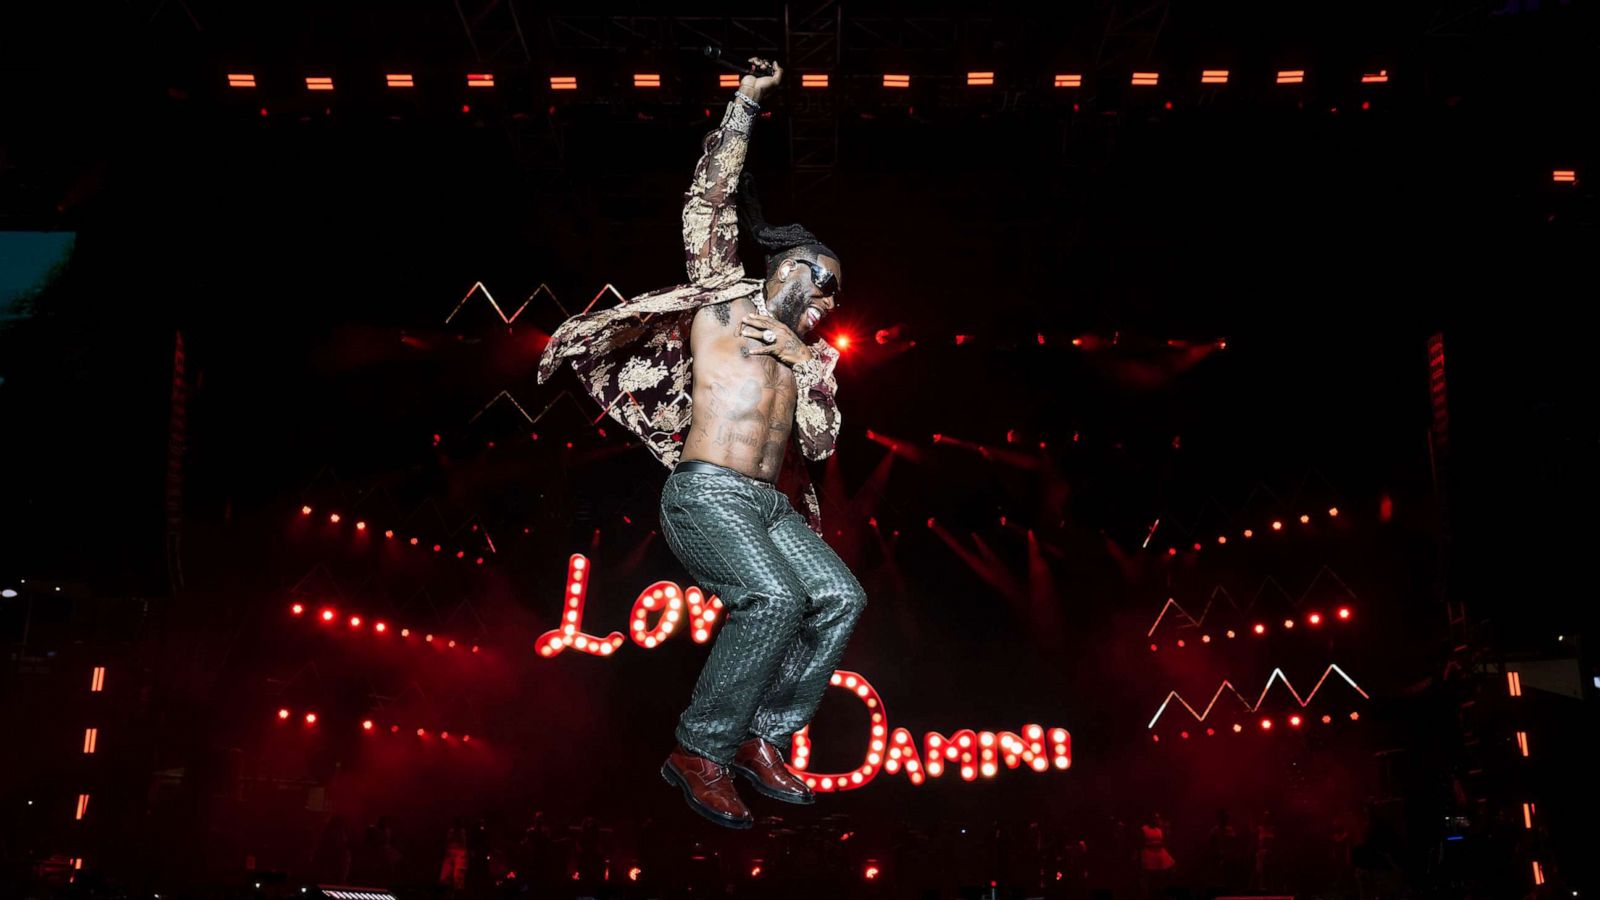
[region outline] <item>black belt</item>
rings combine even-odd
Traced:
[[[673,472],[700,473],[708,473],[730,475],[757,482],[770,487],[775,486],[771,481],[755,478],[733,469],[703,460],[688,460],[679,463],[674,467]]]

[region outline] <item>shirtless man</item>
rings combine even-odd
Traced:
[[[842,275],[838,255],[800,225],[772,226],[763,220],[752,182],[740,175],[762,96],[781,82],[782,69],[754,59],[773,74],[744,77],[719,127],[708,135],[683,207],[683,233],[690,283],[634,298],[623,305],[570,319],[554,334],[541,359],[541,382],[568,360],[587,389],[613,418],[630,428],[672,472],[663,489],[659,513],[666,542],[703,590],[721,599],[726,617],[676,730],[677,745],[660,768],[664,780],[681,789],[690,807],[714,823],[748,829],[754,819],[733,786],[734,775],[768,798],[799,804],[814,803],[813,792],[783,761],[793,735],[812,719],[867,599],[859,583],[822,537],[814,491],[806,487],[804,517],[775,485],[791,437],[808,460],[830,456],[840,429],[833,372],[839,354],[814,332],[836,305]],[[736,250],[740,232],[754,239],[765,256],[765,279],[746,278]]]

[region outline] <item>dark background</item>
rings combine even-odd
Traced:
[[[853,338],[839,371],[845,432],[822,478],[826,527],[872,598],[844,665],[871,678],[896,724],[912,730],[1070,728],[1074,770],[909,787],[899,775],[818,805],[870,824],[1049,820],[1070,833],[1161,808],[1176,817],[1180,861],[1222,805],[1245,817],[1270,807],[1308,842],[1376,800],[1407,822],[1419,871],[1462,764],[1461,726],[1436,681],[1453,654],[1441,594],[1467,604],[1475,660],[1571,655],[1587,626],[1596,440],[1586,326],[1593,244],[1591,6],[1512,4],[1496,11],[1313,4],[1291,11],[1171,9],[1158,39],[1107,62],[1104,6],[1033,21],[995,11],[942,52],[845,52],[836,71],[839,163],[823,188],[793,192],[786,129],[806,100],[786,92],[755,132],[751,157],[775,221],[801,220],[844,255],[845,291],[825,334]],[[584,551],[598,570],[584,622],[593,634],[622,630],[640,587],[686,576],[653,530],[661,467],[597,412],[567,373],[540,387],[531,375],[544,335],[610,283],[626,297],[682,280],[676,213],[703,134],[722,112],[714,75],[683,53],[567,48],[530,18],[537,64],[481,64],[449,4],[360,7],[121,5],[86,13],[33,9],[5,32],[7,106],[0,189],[7,229],[78,231],[77,254],[27,318],[0,332],[4,578],[33,585],[1,608],[12,655],[13,712],[37,717],[5,795],[51,799],[28,831],[164,877],[297,865],[330,810],[357,821],[396,812],[429,867],[446,817],[492,810],[518,824],[536,807],[568,821],[590,812],[624,833],[643,815],[686,816],[653,774],[705,651],[682,636],[659,649],[537,660],[531,641],[557,621],[567,555]],[[1307,711],[1334,726],[1183,744],[1170,708],[1153,741],[1144,727],[1169,689],[1201,705],[1224,677],[1253,700],[1277,666],[1302,693],[1336,662],[1374,698],[1334,690]],[[478,643],[477,656],[386,647],[368,635],[324,636],[286,611],[296,599]],[[96,655],[117,659],[97,770],[67,758],[89,714],[63,702]],[[1219,586],[1239,604],[1240,641],[1195,649],[1193,629],[1144,634],[1169,596],[1197,615]],[[821,770],[856,762],[862,707],[830,696],[815,727]],[[1450,451],[1430,445],[1427,337],[1446,335]],[[1344,603],[1356,611],[1349,626],[1245,641],[1245,627]],[[359,734],[366,718],[473,733],[474,748]],[[184,347],[181,497],[169,519],[174,348]],[[70,798],[86,780],[105,785],[103,831],[71,830]],[[373,87],[387,70],[418,72],[416,96],[398,101]],[[632,70],[663,71],[669,89],[646,103],[626,84]],[[480,280],[508,313],[547,284],[508,328],[480,294],[445,321]],[[950,77],[971,67],[996,68],[1003,89],[971,92]],[[872,88],[879,71],[910,71],[919,87],[903,99]],[[1071,100],[1042,87],[1052,70],[1090,72]],[[1122,85],[1131,68],[1162,70],[1164,86],[1144,94]],[[1522,782],[1469,789],[1503,814]],[[940,537],[993,553],[987,580]],[[1236,83],[1205,94],[1195,73],[1225,64]],[[320,711],[317,730],[276,722],[277,708]],[[498,71],[492,96],[457,86],[478,67]],[[262,87],[247,96],[224,87],[227,71],[253,71]],[[578,96],[551,96],[545,76],[578,72]],[[326,71],[339,90],[311,96],[297,79]],[[1278,89],[1270,73],[1301,66],[1309,84]],[[867,430],[916,448],[892,462]],[[1382,66],[1393,82],[1363,91],[1355,75]],[[487,404],[504,389],[538,422]],[[1555,823],[1578,813],[1554,794],[1541,804]],[[390,526],[424,549],[380,546]],[[1554,168],[1577,168],[1577,185],[1552,184]]]

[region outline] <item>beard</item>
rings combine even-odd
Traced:
[[[784,286],[780,294],[768,304],[773,316],[796,333],[800,333],[801,319],[808,304],[809,290],[804,286],[792,283]]]

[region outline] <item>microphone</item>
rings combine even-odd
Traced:
[[[774,70],[764,65],[756,65],[745,62],[735,62],[724,58],[720,48],[711,46],[704,46],[702,50],[704,56],[720,67],[743,75],[764,76],[771,76]]]

